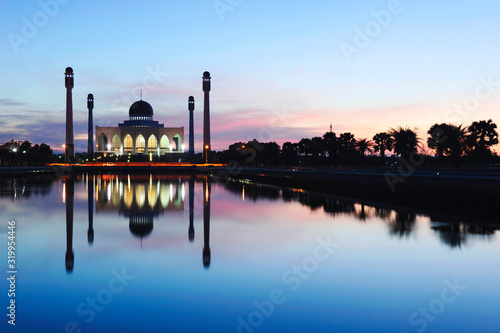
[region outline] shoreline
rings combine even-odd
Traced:
[[[427,191],[431,190],[437,193],[446,193],[500,197],[500,169],[488,168],[458,169],[422,168],[407,171],[396,168],[364,169],[339,169],[325,168],[321,169],[303,168],[260,168],[256,167],[234,168],[217,165],[200,165],[182,164],[165,166],[145,163],[141,165],[86,166],[82,165],[70,166],[9,167],[0,167],[0,177],[24,176],[50,174],[61,175],[67,173],[121,174],[125,173],[182,174],[208,174],[223,181],[227,178],[248,179],[257,182],[294,188],[301,188],[326,193],[332,193],[356,191],[370,192],[374,191],[382,195],[393,195],[401,192],[414,191]]]

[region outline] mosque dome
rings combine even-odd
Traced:
[[[134,214],[130,216],[129,225],[130,232],[134,235],[142,238],[143,237],[148,235],[152,232],[153,228],[153,217],[149,215],[138,214]]]
[[[132,104],[129,110],[129,116],[142,115],[149,116],[153,116],[153,110],[152,106],[148,103],[142,100],[138,101],[137,101]]]

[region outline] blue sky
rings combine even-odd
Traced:
[[[302,137],[323,136],[332,122],[335,133],[351,131],[360,139],[397,126],[417,127],[423,140],[428,128],[437,121],[468,125],[474,120],[491,119],[499,123],[500,83],[500,23],[498,16],[500,5],[494,1],[367,0],[363,1],[270,1],[256,0],[130,1],[28,0],[20,2],[0,2],[2,80],[0,84],[0,142],[15,139],[49,143],[54,148],[60,148],[64,140],[65,103],[64,70],[69,65],[75,70],[75,86],[73,90],[76,146],[82,150],[86,148],[86,95],[93,92],[95,98],[94,125],[114,126],[128,117],[128,109],[143,89],[143,98],[153,106],[156,119],[168,126],[183,126],[188,129],[187,97],[193,95],[196,99],[195,122],[196,150],[201,150],[202,110],[201,76],[206,69],[212,73],[212,142],[215,149],[225,149],[230,143],[256,138],[262,141],[299,141]],[[357,49],[355,53],[345,55],[346,44]]]

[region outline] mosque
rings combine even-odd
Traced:
[[[152,106],[147,102],[142,100],[142,95],[141,100],[134,102],[129,109],[129,119],[115,127],[104,127],[96,126],[96,153],[106,154],[111,153],[117,155],[145,155],[150,157],[157,156],[167,156],[181,159],[185,153],[184,132],[184,127],[167,127],[153,119],[154,112]],[[65,73],[66,101],[66,127],[65,154],[65,162],[74,161],[75,154],[74,147],[73,118],[73,107],[72,90],[74,86],[74,73],[72,67],[67,67]],[[202,76],[202,89],[204,93],[203,128],[203,155],[205,162],[210,161],[210,153],[212,148],[210,142],[210,108],[209,95],[211,88],[211,76],[207,70]],[[88,122],[88,155],[91,159],[94,154],[93,123],[94,94],[88,94],[87,105],[89,113]],[[195,101],[193,96],[189,96],[188,100],[189,120],[189,147],[187,156],[192,162],[194,155],[194,127],[193,114]]]
[[[130,106],[129,113],[129,120],[119,123],[117,127],[104,127],[96,126],[97,153],[113,153],[119,155],[149,155],[158,156],[168,154],[183,154],[185,149],[184,138],[184,127],[167,127],[157,121],[153,120],[154,111],[151,105],[147,101],[140,100],[135,102]]]

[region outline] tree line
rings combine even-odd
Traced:
[[[217,159],[224,163],[235,161],[242,165],[252,166],[305,165],[309,166],[328,165],[358,165],[373,164],[384,165],[388,164],[387,155],[408,160],[412,154],[431,155],[428,149],[433,151],[438,163],[444,163],[458,165],[462,163],[470,163],[479,164],[494,161],[498,156],[491,148],[498,143],[497,125],[491,120],[473,121],[469,126],[456,125],[445,123],[432,125],[427,132],[428,136],[426,140],[428,150],[424,145],[416,130],[408,127],[391,128],[384,132],[377,133],[370,139],[366,138],[358,139],[350,132],[341,133],[327,132],[322,137],[304,138],[295,143],[285,142],[281,147],[275,142],[260,143],[256,140],[231,144],[228,149],[217,153]]]
[[[21,141],[11,140],[0,146],[0,165],[5,166],[36,166],[43,165],[52,161],[54,157],[53,152],[50,146],[44,143],[34,145],[28,141]]]

